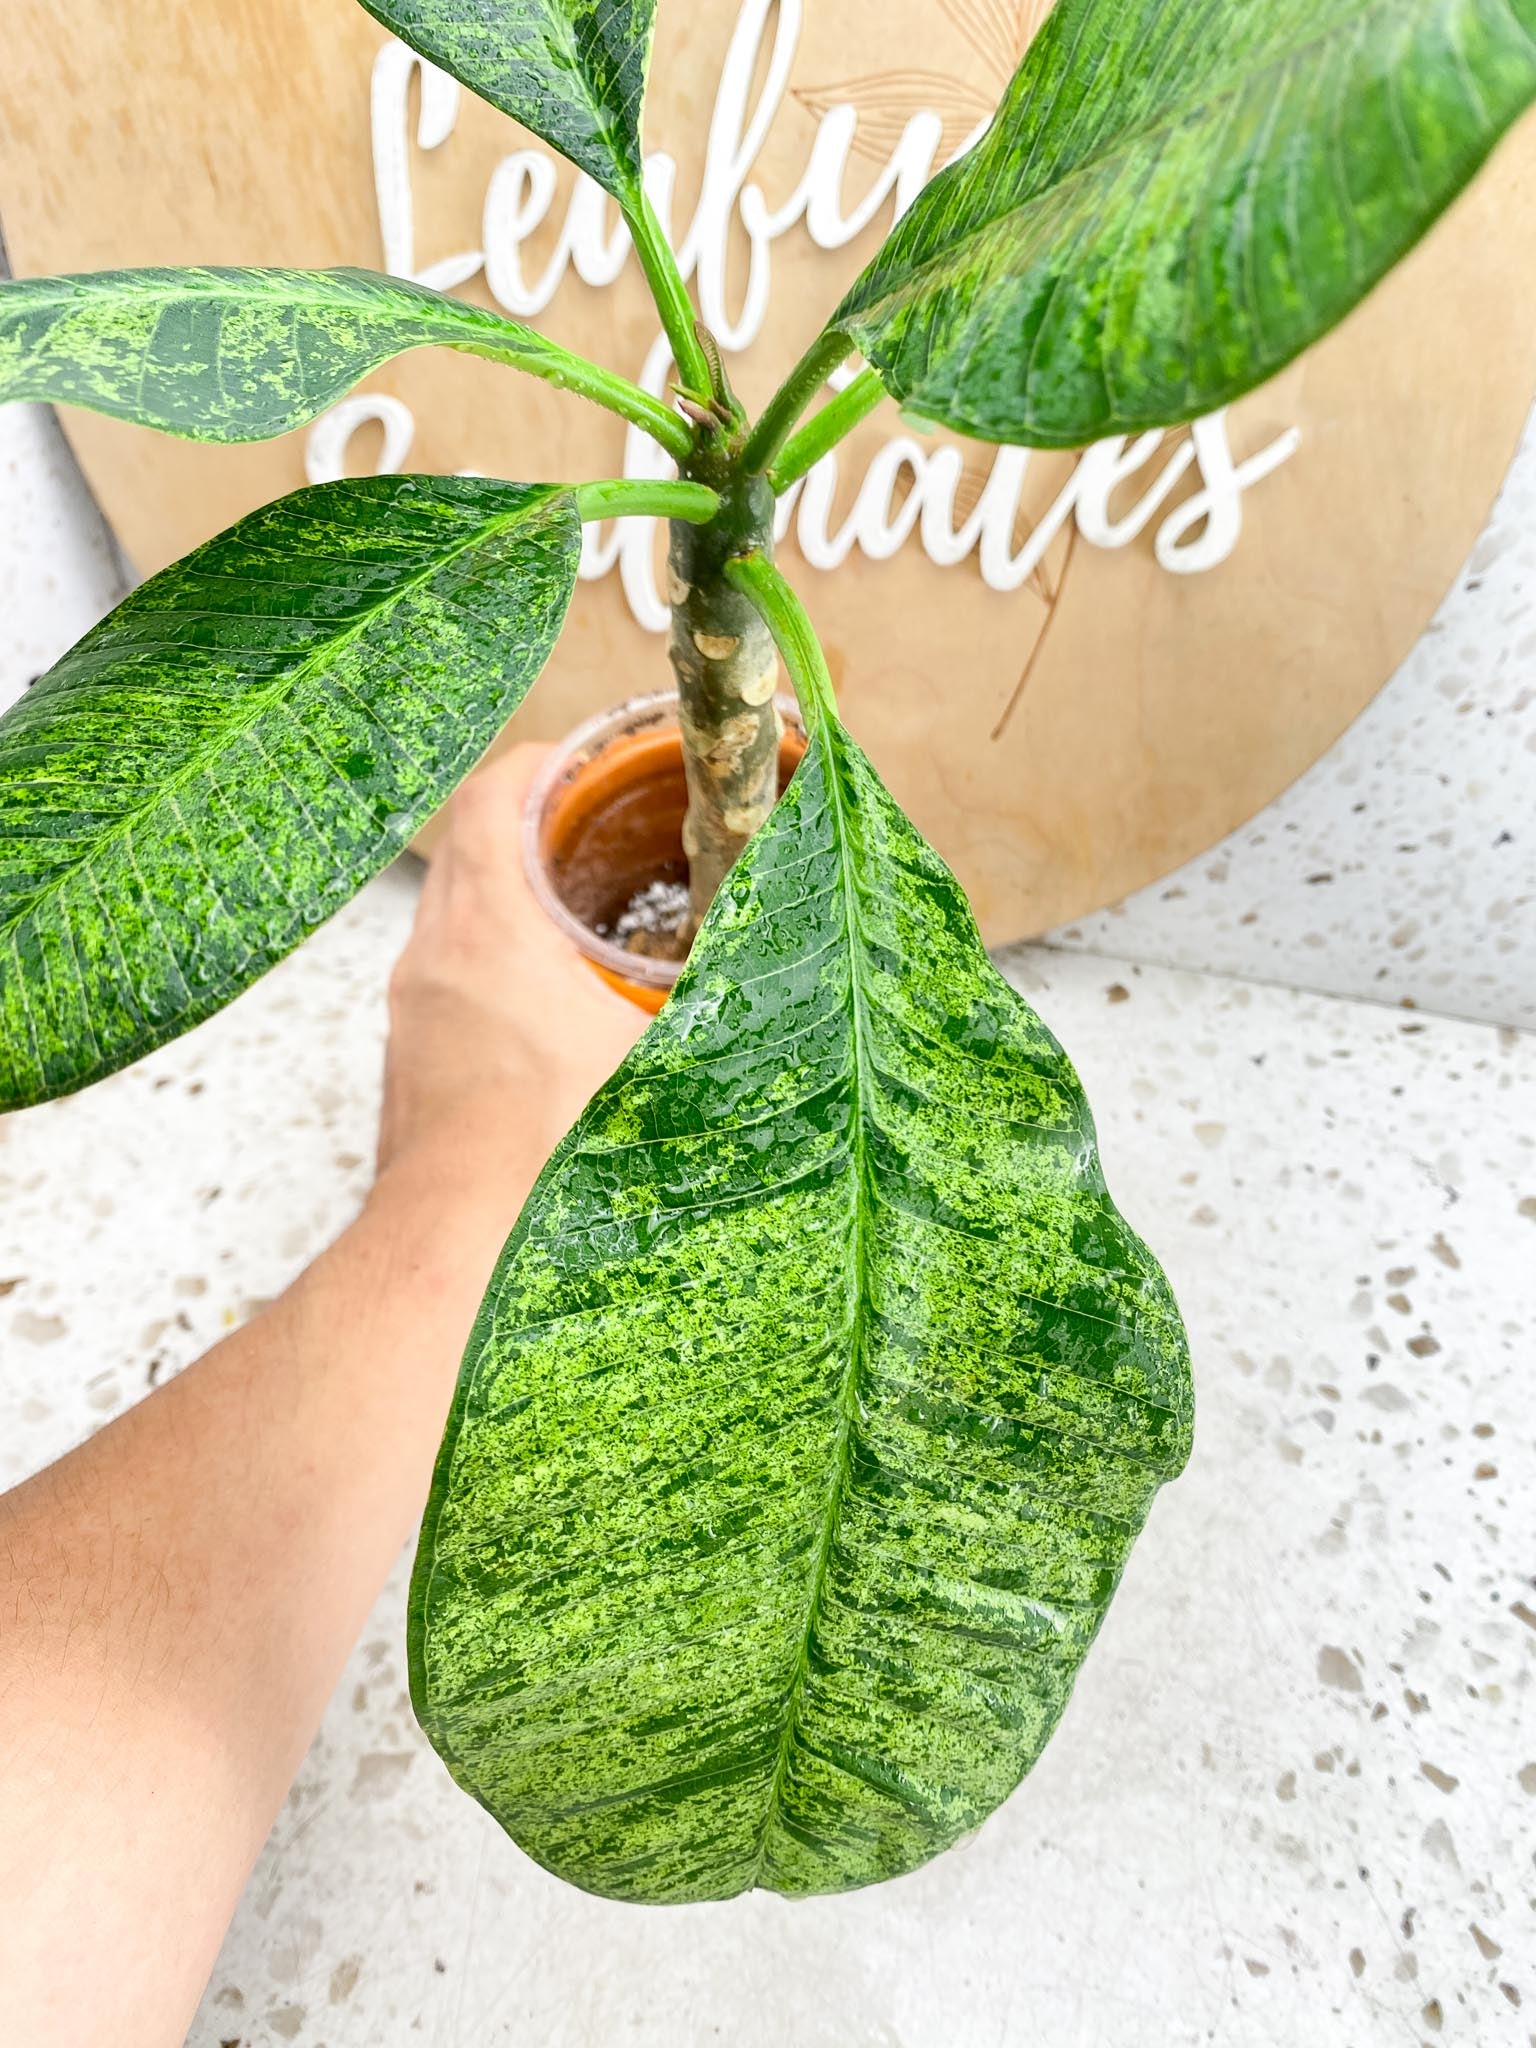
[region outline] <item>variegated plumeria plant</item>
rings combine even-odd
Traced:
[[[988,962],[962,894],[840,724],[816,635],[772,558],[774,499],[888,392],[919,416],[985,440],[1055,448],[1195,418],[1258,384],[1341,319],[1441,213],[1536,92],[1536,0],[1059,0],[980,143],[927,187],[755,424],[743,417],[645,195],[639,127],[655,0],[365,0],[389,30],[567,155],[618,201],[676,356],[672,405],[512,322],[410,283],[357,271],[152,270],[0,286],[0,399],[62,400],[200,439],[257,440],[306,423],[387,358],[432,342],[493,358],[577,392],[646,429],[677,462],[679,481],[555,484],[397,476],[316,486],[259,511],[138,590],[0,720],[0,1107],[76,1090],[197,1023],[269,968],[397,852],[490,743],[543,666],[572,596],[583,521],[619,512],[667,517],[698,940],[672,1000],[554,1156],[511,1235],[470,1342],[427,1511],[409,1609],[413,1700],[452,1773],[548,1868],[596,1892],[649,1902],[844,1889],[910,1869],[975,1825],[1013,1789],[1048,1739],[1158,1485],[1181,1470],[1192,1432],[1187,1346],[1165,1277],[1107,1198],[1086,1103],[1061,1048]],[[800,693],[810,752],[775,808],[777,658]],[[826,380],[857,350],[869,366],[817,408]]]

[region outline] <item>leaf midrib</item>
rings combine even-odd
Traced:
[[[876,316],[890,305],[907,297],[913,286],[952,273],[963,253],[1021,215],[1028,217],[1082,181],[1131,154],[1143,141],[1205,117],[1217,108],[1232,101],[1269,73],[1287,69],[1309,50],[1326,44],[1345,32],[1345,24],[1337,20],[1324,29],[1287,47],[1231,85],[1179,103],[1167,113],[1124,132],[1113,146],[1087,157],[1061,177],[957,232],[939,251],[906,269],[898,282],[846,316],[849,324]],[[1354,32],[1371,17],[1391,13],[1397,0],[1368,0],[1368,4],[1347,26]]]
[[[93,864],[102,851],[128,836],[161,804],[173,800],[213,762],[241,740],[285,694],[294,694],[320,669],[356,640],[382,615],[417,591],[453,561],[537,507],[548,505],[560,494],[556,486],[544,494],[482,524],[467,538],[439,556],[425,569],[411,576],[293,670],[252,699],[247,712],[222,731],[216,744],[200,749],[141,804],[124,813],[82,853],[55,870],[47,879],[0,918],[0,943],[12,939],[23,921],[36,907]]]
[[[866,1040],[868,1013],[863,984],[857,909],[858,897],[836,740],[841,731],[828,707],[822,707],[821,739],[826,749],[826,777],[838,846],[844,929],[849,956],[849,1008],[853,1047],[850,1126],[854,1181],[853,1255],[850,1261],[851,1301],[849,1356],[840,1395],[838,1431],[833,1451],[835,1470],[819,1538],[780,1745],[751,1876],[752,1885],[759,1883],[772,1833],[781,1813],[784,1777],[794,1746],[808,1674],[810,1645],[816,1626],[849,1470],[848,1452],[855,1418],[855,1395],[863,1360],[868,1279],[868,1203],[865,1107],[869,1062]]]

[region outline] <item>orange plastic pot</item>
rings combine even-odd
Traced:
[[[556,750],[529,791],[523,850],[530,883],[545,912],[574,941],[594,971],[626,998],[651,1014],[660,1012],[683,964],[634,952],[609,936],[632,901],[655,881],[686,884],[688,868],[681,837],[688,799],[675,692],[633,700],[582,725]],[[784,726],[780,747],[780,787],[787,786],[807,744],[793,698],[777,699]]]

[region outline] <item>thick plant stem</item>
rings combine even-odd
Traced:
[[[779,672],[775,643],[751,601],[724,579],[727,561],[748,549],[772,552],[773,497],[764,481],[755,478],[722,490],[720,512],[706,525],[672,521],[668,566],[669,600],[672,608],[671,655],[681,700],[681,723],[689,799],[683,839],[690,865],[690,929],[698,929],[723,879],[777,800],[780,721],[774,702]]]

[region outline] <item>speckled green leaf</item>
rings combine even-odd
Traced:
[[[412,1688],[417,1713],[454,1774],[541,1864],[587,1890],[658,1903],[724,1897],[756,1885],[792,1894],[844,1890],[908,1870],[954,1841],[1007,1797],[1048,1739],[1158,1486],[1182,1468],[1191,1435],[1185,1336],[1162,1271],[1109,1202],[1079,1081],[1047,1029],[990,965],[959,887],[888,796],[860,750],[829,720],[783,801],[723,887],[672,1001],[553,1158],[510,1240],[471,1340],[431,1497],[410,1596]]]
[[[195,439],[237,443],[277,436],[315,418],[370,371],[405,351],[434,343],[454,347],[558,378],[572,358],[533,330],[434,291],[362,270],[200,269],[131,270],[0,282],[0,401],[31,400],[77,405]]]
[[[570,493],[494,481],[388,477],[316,486],[263,509],[139,588],[0,719],[0,1110],[63,1094],[114,1070],[206,1017],[282,957],[393,856],[474,763],[539,673],[564,617],[579,560],[580,527]]]
[[[1023,62],[989,134],[924,192],[848,295],[831,324],[860,346],[890,391],[919,412],[983,439],[1058,447],[1187,419],[1215,409],[1269,377],[1345,317],[1454,199],[1536,92],[1536,0],[1061,0]]]
[[[616,197],[627,201],[639,191],[641,180],[640,119],[654,26],[655,0],[361,0],[369,12],[407,44],[551,144]]]

